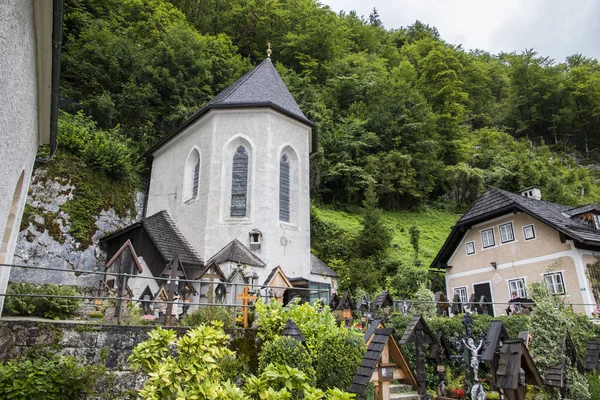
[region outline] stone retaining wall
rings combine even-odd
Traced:
[[[84,365],[101,364],[105,366],[107,370],[105,377],[100,382],[98,390],[102,399],[136,399],[135,392],[142,387],[145,378],[140,374],[136,374],[130,369],[127,360],[132,351],[133,347],[147,338],[147,333],[155,327],[149,326],[98,325],[41,320],[10,318],[0,319],[0,361],[5,361],[35,352],[48,351],[59,355],[72,356],[79,358]],[[233,338],[248,337],[252,343],[243,347],[253,347],[254,332],[250,330],[250,335],[245,335],[244,330],[227,330]],[[182,335],[188,328],[178,327],[171,327]]]

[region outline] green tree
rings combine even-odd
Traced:
[[[381,217],[381,213],[379,209],[376,195],[372,187],[369,187],[365,195],[362,228],[356,239],[356,246],[358,255],[363,258],[371,257],[383,252],[389,247],[391,240],[391,235],[389,231]]]

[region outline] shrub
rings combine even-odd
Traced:
[[[47,297],[7,296],[5,302],[5,312],[10,315],[32,315],[49,318],[58,319],[66,319],[75,315],[81,303],[81,299],[71,298]],[[7,294],[31,294],[61,296],[77,296],[78,292],[75,288],[67,286],[59,286],[54,284],[38,285],[27,283],[11,283],[8,288]]]
[[[231,326],[232,318],[225,307],[215,306],[209,306],[207,307],[200,308],[192,312],[186,313],[180,323],[183,326],[195,327],[203,324],[207,324],[213,321],[218,321],[222,322],[224,326]]]
[[[9,361],[0,365],[0,398],[9,399],[51,400],[78,399],[85,399],[87,394],[92,394],[98,379],[106,370],[101,366],[88,365],[84,367],[79,365],[76,359],[72,357],[45,356],[32,359],[21,358]]]
[[[415,315],[421,314],[425,318],[430,318],[435,317],[437,313],[436,310],[435,296],[433,292],[426,287],[425,284],[421,284],[414,295],[414,299],[419,302],[414,303],[411,313]]]
[[[88,165],[104,172],[115,179],[121,179],[130,176],[135,169],[135,158],[130,141],[123,135],[119,133],[119,129],[104,130],[98,129],[95,122],[90,118],[85,116],[81,111],[74,115],[61,111],[59,122],[59,140],[62,147],[81,159]]]
[[[336,387],[345,390],[349,388],[366,351],[363,334],[347,329],[325,336],[319,343],[316,349],[315,354],[316,385],[319,388],[324,390],[330,388]]]
[[[259,358],[259,372],[264,372],[266,368],[269,364],[278,364],[285,365],[298,369],[306,374],[310,383],[314,385],[315,379],[315,371],[312,364],[313,360],[306,348],[302,343],[288,336],[280,336],[275,339],[263,345]]]

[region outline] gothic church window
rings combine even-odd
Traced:
[[[246,216],[247,200],[248,174],[248,155],[246,150],[243,146],[239,146],[233,158],[232,179],[231,201],[230,214],[231,217],[242,217]]]
[[[280,176],[279,199],[279,220],[286,222],[290,222],[290,168],[289,161],[287,155],[282,155],[280,162]]]
[[[197,149],[193,149],[188,157],[184,170],[183,202],[188,202],[192,201],[198,198],[199,186],[200,162],[200,157],[199,153]]]

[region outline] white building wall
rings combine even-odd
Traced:
[[[36,43],[33,0],[1,0],[0,5],[0,90],[2,98],[0,102],[0,245],[0,262],[12,263],[17,236],[38,144],[38,107],[36,65]],[[10,271],[4,267],[0,267],[0,293],[4,293]],[[21,189],[14,193],[22,172],[24,177]],[[0,297],[0,308],[4,298]],[[13,205],[13,198],[17,200]]]
[[[310,278],[310,225],[309,162],[309,144],[311,128],[273,110],[265,108],[255,109],[213,110],[154,154],[148,204],[147,216],[164,209],[168,210],[182,232],[206,261],[234,238],[249,247],[249,232],[254,229],[262,231],[261,249],[255,250],[255,254],[266,263],[268,267],[255,269],[261,283],[275,266],[281,266],[289,278],[299,277]],[[249,153],[247,216],[243,218],[230,217],[231,173],[234,151],[242,143]],[[293,149],[297,156],[291,170],[292,180],[297,183],[292,187],[291,216],[290,223],[279,222],[279,166],[283,149]],[[182,202],[183,168],[188,155],[194,145],[201,150],[200,189],[198,200],[187,204]]]

